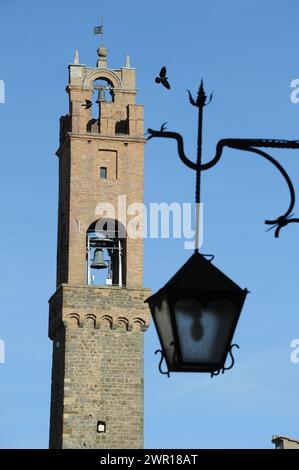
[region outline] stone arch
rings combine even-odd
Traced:
[[[105,329],[112,329],[113,323],[113,319],[112,317],[107,315],[103,315],[99,320],[100,326]]]
[[[92,222],[89,226],[86,233],[87,261],[86,265],[87,269],[87,283],[91,283],[95,285],[113,285],[121,287],[126,285],[126,235],[126,229],[124,225],[116,219],[107,217],[102,217]],[[101,263],[94,263],[97,252],[102,261]]]
[[[96,325],[96,316],[92,314],[86,314],[84,317],[84,324],[89,326],[90,324],[93,327],[97,326]]]
[[[96,80],[100,80],[101,79],[106,80],[112,84],[113,88],[119,88],[124,89],[123,84],[121,80],[113,71],[109,70],[106,70],[101,69],[97,70],[93,70],[86,75],[83,82],[83,86],[92,87],[94,81]]]
[[[67,323],[71,324],[69,325],[72,326],[81,326],[80,315],[76,313],[70,313],[67,317]]]
[[[133,330],[141,331],[145,331],[146,327],[146,321],[139,317],[137,317],[133,319]]]
[[[128,331],[129,327],[129,322],[127,318],[123,317],[118,317],[117,319],[117,323],[120,329]]]

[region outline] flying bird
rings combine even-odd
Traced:
[[[87,109],[90,109],[92,106],[92,102],[89,100],[85,100],[85,103],[81,105],[83,106]]]
[[[157,83],[161,83],[165,88],[169,89],[171,88],[169,82],[168,83],[168,78],[166,76],[166,68],[167,67],[163,66],[160,71],[159,76],[158,78],[158,75],[155,79],[156,84]]]

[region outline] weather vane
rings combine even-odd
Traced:
[[[103,37],[104,33],[103,26],[103,17],[101,17],[101,25],[97,26],[93,28],[93,33],[96,35],[101,35],[102,43],[103,41]]]

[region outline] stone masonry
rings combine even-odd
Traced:
[[[49,333],[54,342],[53,355],[53,382],[55,393],[52,397],[51,414],[55,428],[51,429],[50,448],[141,448],[143,444],[143,333],[148,325],[148,317],[147,308],[143,303],[144,298],[151,293],[148,289],[141,290],[87,286],[81,287],[72,287],[62,284],[50,300],[50,318]],[[96,433],[96,426],[98,421],[106,422],[107,429],[105,433]]]

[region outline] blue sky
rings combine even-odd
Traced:
[[[167,120],[169,129],[183,133],[187,153],[191,158],[196,152],[196,111],[188,103],[186,88],[195,93],[203,76],[207,91],[214,91],[213,103],[205,110],[203,158],[209,161],[219,139],[224,137],[299,138],[299,106],[290,102],[290,82],[299,76],[297,46],[299,38],[298,21],[299,6],[297,0],[248,0],[180,1],[174,0],[143,2],[133,0],[108,2],[71,0],[44,2],[33,0],[0,0],[0,77],[6,84],[6,103],[0,104],[1,200],[1,294],[0,337],[6,344],[6,364],[0,364],[0,448],[48,447],[48,433],[50,389],[51,343],[47,337],[48,299],[55,289],[57,194],[57,157],[59,116],[67,112],[67,65],[73,61],[75,48],[79,49],[81,63],[95,66],[98,40],[91,32],[101,16],[105,17],[105,43],[109,50],[109,66],[114,69],[124,64],[125,54],[130,53],[132,66],[137,68],[138,102],[145,105],[145,127],[157,128]],[[299,338],[298,247],[298,227],[295,223],[282,230],[280,239],[274,239],[273,232],[266,233],[264,219],[278,216],[287,208],[289,195],[283,180],[274,168],[253,154],[226,149],[219,165],[203,174],[204,230],[203,252],[214,253],[216,265],[242,287],[246,287],[252,292],[247,298],[234,339],[240,345],[234,369],[213,379],[201,374],[173,374],[169,380],[159,374],[157,360],[153,353],[159,342],[152,326],[145,335],[145,447],[150,448],[272,448],[271,435],[278,434],[299,437],[298,419],[299,364],[290,363],[290,340]],[[154,139],[145,147],[145,203],[164,201],[188,202],[194,199],[194,174],[179,161],[174,143]],[[157,290],[183,263],[191,253],[185,251],[181,240],[149,240],[145,240],[144,286]],[[278,157],[299,189],[299,151],[275,150],[272,155]],[[152,82],[163,63],[167,65],[172,89],[169,93]]]

